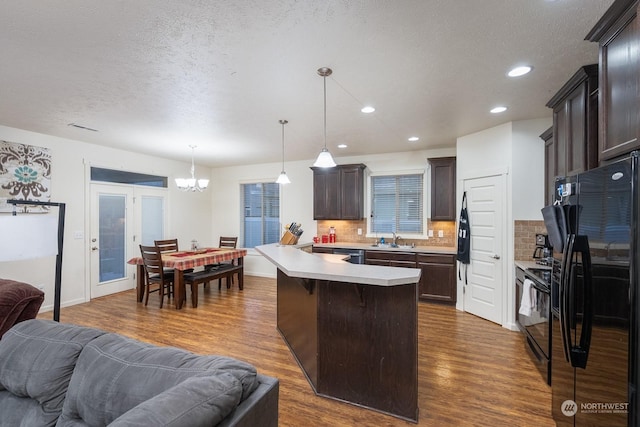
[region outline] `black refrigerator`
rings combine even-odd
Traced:
[[[634,152],[628,157],[604,166],[556,181],[555,204],[542,209],[549,236],[554,240],[554,252],[563,254],[554,261],[552,285],[552,356],[552,413],[557,426],[638,426],[640,421],[637,390],[638,382],[638,288],[640,273],[639,231],[638,216],[640,200],[638,182],[638,153]]]

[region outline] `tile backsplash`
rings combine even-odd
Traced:
[[[376,242],[376,237],[366,237],[367,227],[367,222],[365,218],[362,220],[321,220],[317,221],[317,231],[316,236],[321,239],[322,234],[329,234],[329,228],[333,226],[336,230],[337,242],[364,243],[368,243],[372,244]],[[415,243],[416,246],[431,246],[456,247],[456,225],[455,221],[428,221],[427,226],[429,230],[433,230],[434,237],[426,239],[403,238],[401,232],[399,242],[402,244],[408,244]],[[390,234],[386,234],[380,233],[377,238],[384,237],[388,239],[393,236]],[[443,230],[443,237],[438,237],[438,230]],[[362,229],[362,234],[358,235],[358,229]]]
[[[514,223],[514,259],[520,261],[530,261],[534,260],[532,256],[536,245],[535,242],[535,234],[547,234],[546,228],[543,221],[517,220]]]
[[[329,228],[333,226],[336,230],[337,242],[368,243],[372,244],[376,242],[376,237],[366,237],[367,220],[318,220],[316,234],[320,239],[323,234],[329,234]],[[543,221],[523,220],[516,220],[514,224],[514,259],[522,261],[533,261],[532,257],[535,247],[535,234],[546,234],[546,228]],[[401,234],[400,240],[401,244],[415,243],[416,246],[434,246],[455,247],[457,242],[456,233],[456,221],[428,221],[428,229],[434,231],[434,237],[427,239],[403,239]],[[438,237],[438,230],[443,230],[443,238]],[[384,234],[385,239],[389,239],[391,235]],[[358,235],[358,229],[362,229],[362,234]],[[378,238],[384,236],[380,234]]]

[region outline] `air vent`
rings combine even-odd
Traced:
[[[98,130],[96,129],[91,128],[73,123],[69,123],[68,126],[70,126],[85,130],[94,132],[98,132]]]

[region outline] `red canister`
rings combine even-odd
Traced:
[[[323,235],[322,236],[322,243],[329,243],[329,235],[325,235],[327,234]]]
[[[329,243],[335,243],[336,241],[336,234],[330,234],[329,237]]]

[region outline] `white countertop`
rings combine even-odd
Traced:
[[[550,270],[552,269],[552,267],[539,264],[533,261],[529,261],[515,260],[514,265],[515,263],[515,266],[520,268],[523,270],[531,269]]]
[[[287,245],[271,244],[256,247],[255,249],[286,274],[291,277],[334,281],[382,286],[391,286],[416,283],[419,281],[421,270],[416,268],[391,267],[360,264],[353,264],[343,261],[346,255],[318,254],[312,254]]]
[[[418,246],[414,247],[406,246],[392,247],[387,244],[380,246],[374,246],[369,243],[339,242],[334,243],[314,243],[312,246],[322,248],[338,248],[353,249],[368,250],[391,251],[421,253],[452,254],[458,253],[455,247],[437,246]]]

